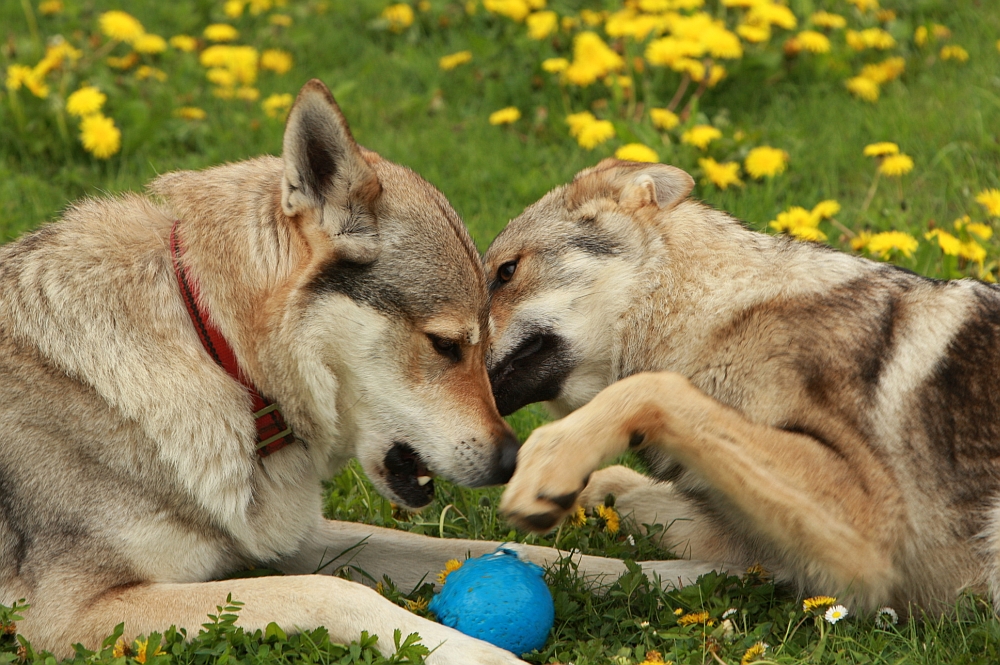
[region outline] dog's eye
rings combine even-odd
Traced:
[[[509,261],[503,264],[498,268],[497,277],[501,282],[509,282],[513,277],[517,267],[517,260]]]
[[[457,363],[461,361],[461,347],[457,342],[440,337],[429,333],[428,337],[433,347],[437,353],[448,358],[453,362]]]

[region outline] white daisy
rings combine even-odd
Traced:
[[[848,615],[848,611],[846,607],[842,605],[834,605],[825,611],[824,617],[830,624],[834,624]]]
[[[892,607],[882,607],[877,612],[875,618],[875,625],[880,628],[885,628],[898,623],[898,614]]]

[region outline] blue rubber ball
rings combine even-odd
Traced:
[[[492,553],[468,560],[459,568],[448,575],[442,588],[429,604],[429,608],[443,624],[456,629],[465,634],[485,641],[519,655],[543,647],[554,622],[554,605],[551,593],[544,581],[542,568],[532,563],[522,561],[514,550],[502,546]]]

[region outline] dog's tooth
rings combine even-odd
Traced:
[[[420,486],[423,486],[430,482],[432,478],[428,475],[422,475],[417,477],[417,481]]]

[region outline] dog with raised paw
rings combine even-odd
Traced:
[[[946,607],[965,587],[1000,597],[1000,425],[1000,288],[971,280],[939,281],[811,243],[751,231],[733,217],[688,198],[694,180],[676,167],[607,160],[583,172],[526,209],[494,241],[485,256],[494,331],[488,365],[498,407],[503,414],[542,400],[562,419],[538,428],[520,450],[515,473],[503,496],[500,509],[522,528],[546,532],[578,504],[592,506],[614,493],[617,508],[639,525],[664,524],[661,544],[691,558],[741,567],[758,563],[806,592],[841,596],[863,607],[919,605],[932,610]],[[603,464],[630,449],[645,459],[650,475]]]

